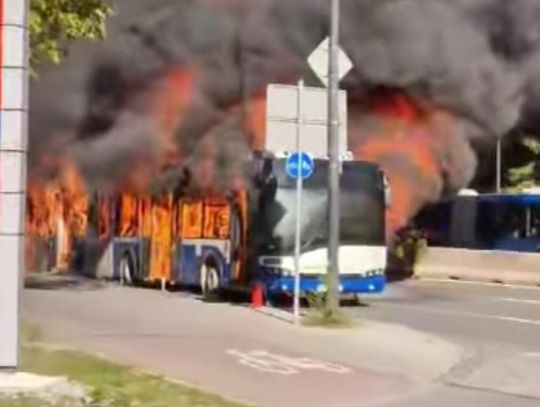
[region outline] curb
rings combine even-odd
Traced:
[[[487,270],[480,270],[436,267],[425,270],[422,269],[415,271],[415,277],[419,279],[427,278],[464,281],[499,284],[504,285],[516,285],[540,287],[540,271],[536,273],[520,271]]]

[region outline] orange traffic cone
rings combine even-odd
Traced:
[[[253,286],[251,294],[251,308],[259,308],[263,306],[264,304],[263,288],[262,285],[258,283]]]

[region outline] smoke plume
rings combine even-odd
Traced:
[[[43,155],[53,150],[73,157],[82,169],[86,180],[95,187],[124,181],[127,174],[166,158],[170,168],[177,164],[186,165],[201,184],[226,183],[241,172],[241,164],[260,133],[245,123],[261,122],[250,116],[250,103],[261,95],[267,83],[296,81],[303,74],[309,85],[319,86],[304,60],[328,32],[328,2],[324,0],[114,0],[118,13],[110,22],[109,39],[102,44],[74,44],[64,66],[44,71],[32,88],[31,163],[38,166]],[[392,229],[398,228],[425,204],[467,186],[475,174],[477,162],[473,145],[493,146],[498,137],[521,130],[536,132],[540,115],[540,2],[519,0],[342,0],[341,45],[354,62],[354,69],[341,83],[349,92],[349,147],[358,157],[378,161],[388,173],[395,198]],[[149,172],[154,176],[160,175],[161,163]],[[172,178],[185,176],[185,171],[173,171]]]

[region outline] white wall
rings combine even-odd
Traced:
[[[17,367],[18,359],[18,327],[19,299],[24,259],[24,226],[26,191],[27,116],[28,96],[27,41],[26,19],[27,13],[27,0],[0,0],[3,18],[1,24],[2,35],[0,44],[1,56],[0,135],[0,369],[12,369]]]

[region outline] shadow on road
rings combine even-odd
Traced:
[[[101,281],[74,274],[41,273],[40,273],[33,273],[25,276],[24,281],[24,289],[41,290],[97,290],[105,287],[106,283]]]

